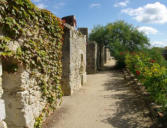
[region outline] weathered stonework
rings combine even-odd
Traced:
[[[37,81],[30,74],[32,73],[31,71],[26,69],[21,65],[17,66],[19,67],[17,71],[13,73],[9,73],[3,70],[3,76],[2,73],[2,68],[3,68],[11,61],[7,62],[6,62],[2,60],[2,66],[0,62],[0,128],[1,128],[2,124],[4,128],[6,128],[5,123],[6,121],[8,128],[34,128],[35,119],[38,118],[44,108],[46,104],[46,99],[43,98],[42,95],[41,89],[39,85],[37,85]],[[25,35],[20,37],[19,39],[13,39],[9,44],[9,49],[14,52],[16,52],[17,48],[19,47],[28,40],[33,38],[33,40],[40,39],[42,39],[42,34],[46,32],[44,28],[37,29],[33,29],[34,26],[32,24],[32,28],[25,30]],[[34,69],[33,73],[38,74],[41,74],[35,70]],[[0,31],[0,36],[4,37],[3,36],[3,35]],[[45,79],[48,79],[47,75]],[[46,42],[49,40],[45,40]],[[1,100],[1,96],[2,94],[2,98]],[[2,80],[2,85],[1,83]]]
[[[100,59],[101,57],[100,66],[103,67],[105,63],[105,49],[104,45],[99,49],[101,50],[101,54]]]
[[[89,42],[87,45],[87,50],[86,48],[87,52],[86,54],[87,58],[87,72],[88,74],[92,74],[97,72],[97,46],[96,42]]]
[[[111,55],[110,57],[110,52],[109,48],[105,48],[105,63],[107,63],[110,59]]]
[[[1,98],[3,93],[2,84],[2,63],[0,59],[0,98]]]
[[[78,28],[78,31],[82,33],[84,35],[86,35],[86,43],[88,43],[88,28]]]
[[[3,98],[5,101],[6,114],[6,118],[5,121],[7,122],[8,128],[25,128],[23,127],[29,128],[33,128],[34,126],[35,118],[37,118],[40,114],[42,112],[43,108],[45,105],[45,99],[44,101],[41,97],[41,93],[40,88],[36,83],[35,79],[31,77],[29,71],[26,71],[23,66],[20,65],[18,71],[14,73],[11,73],[3,72],[3,84],[2,84],[4,92],[3,97]]]
[[[78,28],[78,32],[79,31],[84,35],[86,36],[86,70],[87,74],[89,74],[96,73],[97,69],[97,43],[95,42],[89,42],[88,37],[88,28]]]
[[[5,104],[4,99],[2,99],[3,92],[2,83],[2,61],[0,58],[0,128],[7,128],[6,122],[4,122],[4,120],[6,117],[5,108]],[[3,32],[2,34],[1,26],[0,28],[0,37],[3,37]]]
[[[4,121],[5,117],[6,118],[5,108],[5,104],[4,99],[2,99],[3,92],[2,85],[2,63],[0,59],[0,128],[7,128],[7,126],[5,122]]]
[[[79,89],[80,87],[86,83],[86,36],[85,36],[78,31],[73,27],[67,24],[65,24],[64,36],[63,53],[62,64],[63,62],[63,69],[62,84],[62,88],[65,96],[66,95],[71,95],[74,91]]]
[[[105,62],[105,48],[103,44],[98,44],[97,47],[97,69],[100,70],[102,70],[100,69],[104,66]]]
[[[7,128],[7,126],[5,122],[4,121],[0,121],[0,128]]]

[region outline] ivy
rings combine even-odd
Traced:
[[[13,52],[9,49],[7,45],[11,40],[11,38],[7,37],[0,37],[0,56],[4,57],[8,56],[9,57],[13,55]]]
[[[39,9],[33,4],[32,4],[30,0],[0,0],[0,26],[2,26],[0,29],[4,35],[0,37],[0,55],[5,63],[4,70],[10,73],[16,72],[18,68],[18,64],[23,64],[26,70],[30,73],[31,77],[35,78],[39,87],[41,88],[42,97],[47,103],[39,117],[36,118],[36,122],[34,125],[35,128],[40,128],[44,118],[52,111],[54,110],[58,99],[61,99],[62,95],[61,85],[60,83],[62,72],[62,65],[61,60],[62,54],[63,28],[63,24],[61,20],[48,11]],[[16,51],[12,51],[9,47],[10,43],[15,41],[19,42],[19,46]],[[22,42],[18,41],[22,39]]]

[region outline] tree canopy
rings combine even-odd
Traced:
[[[105,26],[101,26],[99,25],[93,28],[93,29],[90,35],[89,36],[90,40],[94,40],[95,41],[99,44],[101,44],[101,43],[111,48],[111,50],[117,48],[122,48],[122,50],[131,50],[129,51],[139,50],[145,47],[149,46],[149,40],[145,34],[141,32],[138,31],[137,28],[136,28],[129,24],[123,21],[116,21],[118,22],[110,23]]]
[[[124,58],[122,54],[125,52],[132,52],[140,50],[147,48],[150,44],[149,45],[149,40],[147,36],[142,32],[138,31],[135,27],[123,21],[118,21],[116,22],[107,24],[106,26],[101,26],[99,25],[93,28],[92,32],[90,33],[89,38],[90,40],[95,41],[99,44],[99,47],[102,44],[109,48],[112,54],[118,61],[118,65],[120,65],[124,66]]]

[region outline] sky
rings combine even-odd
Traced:
[[[123,20],[128,23],[133,25],[133,26],[137,27],[138,30],[143,32],[149,37],[151,45],[154,46],[162,47],[167,46],[167,0],[158,0],[160,1],[154,0],[32,0],[32,2],[40,8],[44,8],[50,11],[58,17],[62,18],[62,17],[70,15],[75,15],[77,22],[77,27],[85,27],[89,28],[90,33],[94,26],[99,25],[106,25],[109,23],[114,22],[119,20]]]

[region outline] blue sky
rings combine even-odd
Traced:
[[[146,33],[146,34],[150,39],[151,44],[154,46],[161,46],[159,47],[167,46],[167,1],[165,0],[158,0],[160,1],[154,0],[32,0],[32,2],[38,6],[40,8],[44,8],[51,11],[53,13],[58,17],[62,17],[70,15],[75,15],[77,20],[77,26],[80,27],[88,27],[90,32],[94,26],[101,24],[99,25],[105,25],[111,22],[113,22],[119,20],[123,20],[133,25],[138,28],[139,31],[142,31]]]

